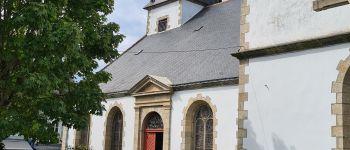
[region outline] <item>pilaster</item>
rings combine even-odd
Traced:
[[[245,103],[248,99],[248,93],[246,90],[246,85],[248,84],[249,80],[249,76],[247,72],[246,73],[246,69],[249,65],[249,59],[242,59],[240,60],[239,71],[239,91],[238,104],[238,108],[237,112],[238,114],[238,118],[236,119],[236,123],[238,128],[236,133],[237,143],[236,150],[245,150],[244,145],[244,139],[247,138],[247,130],[244,125],[244,121],[249,118],[248,117],[248,110],[245,110]],[[249,23],[247,20],[247,18],[250,12],[250,7],[248,3],[248,0],[241,0],[241,8],[240,29],[240,52],[249,50],[249,41],[247,41],[246,35],[249,31],[250,30]]]

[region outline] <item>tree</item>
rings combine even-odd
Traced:
[[[57,142],[57,134],[53,131],[54,124],[62,121],[65,126],[77,128],[84,128],[87,124],[89,114],[100,115],[104,109],[102,103],[106,97],[99,87],[99,84],[109,82],[111,75],[103,71],[95,73],[94,69],[98,67],[96,60],[112,61],[118,57],[117,46],[123,40],[123,35],[119,34],[119,26],[115,23],[107,23],[106,16],[113,11],[114,0],[0,0],[0,120],[0,141],[10,135],[19,134],[43,142]]]

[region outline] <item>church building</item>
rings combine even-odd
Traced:
[[[89,128],[83,130],[63,129],[62,149],[70,146],[85,145],[94,150],[350,150],[350,0],[152,0],[144,7],[148,12],[146,35],[132,46],[115,61],[107,66],[104,70],[112,74],[113,80],[100,86],[108,96],[105,105],[106,110],[102,116],[91,116]]]
[[[101,85],[101,89],[109,96],[104,105],[106,109],[102,116],[91,116],[89,127],[84,130],[65,129],[62,141],[62,148],[85,145],[94,150],[211,150],[231,150],[236,148],[236,133],[238,128],[236,124],[239,87],[238,86],[239,61],[230,55],[239,51],[241,0],[152,0],[144,7],[148,12],[146,35],[132,46],[115,61],[107,66],[104,70],[112,74],[112,80],[106,84]]]
[[[240,60],[240,73],[238,119],[237,150],[350,150],[350,144],[350,33],[350,9],[349,0],[242,0],[241,9],[241,38],[240,42],[242,46],[240,52],[232,54]]]

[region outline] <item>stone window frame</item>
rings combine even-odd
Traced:
[[[112,118],[114,117],[110,118],[110,116],[112,112],[110,111],[115,111],[117,108],[120,111],[123,119],[122,136],[122,149],[125,149],[125,129],[126,127],[125,114],[124,110],[121,104],[117,102],[116,102],[109,106],[109,108],[107,110],[104,121],[104,128],[103,135],[104,139],[103,142],[103,146],[104,150],[110,150],[110,147],[108,147],[112,144],[110,143],[111,139],[111,136],[108,136],[107,132],[108,130],[109,121],[111,121],[111,122],[113,121],[108,119],[114,119]]]
[[[325,10],[336,7],[346,5],[350,3],[350,0],[314,0],[313,3],[313,7],[314,11],[320,11]]]
[[[209,96],[205,96],[205,97],[201,94],[197,94],[197,96],[195,97],[191,97],[187,105],[183,110],[183,118],[181,122],[182,129],[181,136],[182,140],[181,145],[181,150],[191,150],[193,145],[193,139],[192,134],[194,129],[192,119],[193,121],[194,113],[196,112],[197,108],[203,105],[203,104],[207,105],[211,108],[213,115],[213,150],[217,150],[217,129],[218,121],[216,113],[217,115],[217,107],[211,102],[211,98]]]
[[[349,90],[347,89],[350,89],[349,78],[345,78],[347,77],[345,76],[350,74],[350,54],[345,60],[341,60],[338,64],[337,68],[338,72],[337,80],[332,82],[332,87],[331,92],[336,94],[336,102],[331,105],[331,111],[332,115],[336,116],[336,125],[331,128],[332,137],[336,138],[336,150],[342,150],[349,149],[350,147],[350,140],[348,137],[350,136],[349,132],[350,128],[350,102],[349,95],[350,93],[348,93],[344,92]]]
[[[167,31],[170,27],[169,23],[170,21],[169,15],[164,15],[166,16],[158,17],[156,23],[156,27],[155,32],[159,33]],[[163,31],[158,31],[159,21],[161,20],[165,20],[163,19],[167,19],[167,25],[165,30]]]

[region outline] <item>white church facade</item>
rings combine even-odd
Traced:
[[[349,105],[350,95],[349,83],[350,75],[349,71],[350,57],[350,6],[348,0],[249,0],[243,0],[241,18],[241,41],[242,49],[233,55],[240,59],[240,88],[238,128],[237,138],[238,142],[237,149],[258,150],[346,150],[350,148],[350,109]]]
[[[238,67],[239,61],[230,55],[238,51],[239,47],[240,9],[240,0],[230,0],[226,1],[216,0],[189,1],[185,0],[156,0],[151,2],[144,8],[148,11],[147,28],[147,34],[119,57],[116,61],[107,66],[104,70],[112,74],[113,80],[101,86],[101,89],[109,96],[104,105],[106,109],[102,116],[91,116],[89,128],[84,130],[65,129],[62,142],[62,148],[86,145],[92,150],[185,150],[189,149],[204,150],[213,150],[234,149],[236,145],[236,137],[237,127],[236,122],[238,94]]]
[[[113,78],[109,83],[101,85],[101,89],[108,95],[105,105],[106,110],[102,116],[91,116],[89,128],[80,131],[65,128],[62,141],[62,150],[70,146],[85,145],[94,150],[346,150],[350,149],[350,10],[350,0],[176,0],[152,0],[144,7],[148,12],[146,35],[133,45],[115,61],[107,66],[104,70],[111,73]]]

